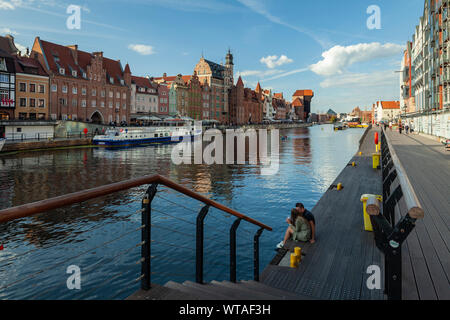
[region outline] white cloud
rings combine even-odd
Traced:
[[[252,11],[256,13],[261,15],[273,23],[278,24],[304,34],[308,36],[324,48],[329,46],[329,42],[325,39],[316,35],[316,34],[304,28],[293,25],[280,18],[273,15],[269,11],[260,0],[236,0],[246,7]]]
[[[19,34],[19,33],[15,31],[5,27],[6,28],[0,28],[0,34],[9,34],[14,35],[14,36]]]
[[[282,55],[279,57],[275,55],[272,56],[269,56],[261,58],[260,61],[261,63],[266,65],[268,68],[272,69],[276,67],[291,63],[294,61],[285,55]]]
[[[241,76],[242,77],[256,77],[260,78],[277,74],[284,72],[283,70],[273,69],[269,70],[246,70],[241,72],[239,71],[236,76],[237,77]]]
[[[342,74],[346,69],[348,67],[359,62],[365,62],[376,59],[390,57],[398,54],[402,52],[404,48],[400,45],[389,43],[383,45],[377,42],[372,43],[362,43],[345,47],[343,46],[336,46],[322,53],[323,60],[322,60],[317,63],[310,66],[310,69],[317,74],[327,76],[338,74]]]
[[[25,54],[27,50],[27,47],[24,46],[18,43],[15,43],[15,45],[19,51],[21,51],[22,54]]]
[[[343,87],[372,87],[389,86],[389,87],[398,85],[399,75],[395,73],[391,69],[386,71],[380,71],[372,73],[347,73],[327,78],[320,84],[322,88]]]
[[[155,54],[154,48],[152,46],[140,44],[130,44],[128,47],[129,49],[134,51],[142,55],[150,55]]]
[[[15,5],[11,2],[10,1],[0,0],[0,10],[13,10],[15,9]]]

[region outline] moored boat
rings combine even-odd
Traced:
[[[132,128],[116,128],[107,130],[104,135],[98,135],[93,138],[93,144],[98,146],[107,147],[126,147],[142,145],[178,143],[186,139],[191,139],[195,136],[201,134],[201,130],[188,126],[183,127],[154,127]]]

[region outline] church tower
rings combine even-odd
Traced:
[[[229,119],[230,115],[230,102],[229,104],[230,99],[229,98],[230,92],[234,84],[234,70],[233,53],[232,55],[230,48],[226,56],[226,61],[224,73],[224,106],[224,111],[227,115]]]

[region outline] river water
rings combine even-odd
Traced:
[[[173,165],[171,158],[173,145],[154,146],[116,150],[93,149],[89,148],[25,153],[0,157],[0,209],[6,208],[124,180],[157,173],[272,227],[273,232],[263,231],[260,244],[261,272],[274,256],[276,244],[282,240],[287,225],[285,221],[296,202],[303,202],[306,208],[312,209],[323,194],[356,152],[363,128],[334,132],[331,125],[281,130],[279,135],[286,135],[290,139],[280,142],[280,167],[277,175],[262,176],[258,165]],[[145,187],[140,187],[24,219],[0,225],[0,282],[0,299],[123,299],[139,289],[140,265],[140,207]],[[197,213],[202,209],[202,204],[159,185],[157,195],[152,203],[152,282],[162,284],[170,280],[181,282],[188,280],[195,281],[195,224]],[[205,251],[204,280],[229,280],[229,230],[235,218],[211,208],[205,220]],[[253,279],[253,236],[258,229],[243,221],[237,232],[238,280]],[[70,266],[77,266],[81,272],[80,289],[69,289],[67,283],[76,285]]]

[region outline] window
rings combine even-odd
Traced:
[[[38,103],[39,108],[44,108],[45,106],[45,100],[43,99],[39,99],[39,105]]]
[[[112,98],[113,98],[113,91],[109,91],[109,97]]]
[[[20,107],[26,107],[26,98],[20,98],[20,102],[19,103]]]
[[[36,120],[36,113],[30,113],[29,115],[29,119],[32,120]]]
[[[91,102],[91,106],[94,107],[96,107],[96,100],[92,100]]]
[[[109,108],[113,108],[113,103],[111,100],[109,103]]]
[[[62,93],[67,93],[68,91],[68,89],[66,85],[65,84],[62,88]]]
[[[119,109],[120,107],[120,103],[118,102],[116,102],[116,109]]]
[[[0,74],[0,82],[7,83],[9,83],[9,76],[6,74]]]
[[[30,92],[35,93],[36,91],[36,85],[34,84],[30,84],[29,89],[30,87]]]
[[[101,97],[105,97],[105,90],[102,90],[101,93]]]
[[[82,100],[81,106],[84,107],[86,107],[86,100]]]
[[[105,103],[103,100],[101,103],[101,107],[104,108],[105,107]]]
[[[77,87],[73,87],[72,89],[72,93],[76,95],[77,93]]]
[[[120,80],[121,85],[124,85],[124,80]]]
[[[36,105],[36,99],[32,98],[30,98],[29,102],[30,102],[29,106],[31,107],[35,107]]]
[[[77,107],[77,99],[72,99],[72,107]]]
[[[114,79],[112,78],[110,78],[110,83],[113,84],[114,84]]]
[[[123,107],[123,109],[126,110],[126,104],[124,102]]]
[[[87,76],[87,75],[84,71],[83,74],[83,78],[85,78],[86,80]]]
[[[73,70],[75,71],[72,71],[72,75],[73,77],[77,77],[77,71]]]
[[[97,89],[93,89],[92,92],[92,96],[96,96],[97,95],[96,90]]]
[[[60,98],[59,101],[60,105],[63,106],[67,106],[67,99],[63,98]]]
[[[59,71],[59,72],[61,75],[65,75],[65,69],[64,68],[60,68]]]
[[[87,90],[84,86],[82,89],[82,95],[86,95],[87,94]]]
[[[26,83],[21,83],[19,84],[20,92],[26,92]]]
[[[39,93],[45,93],[45,86],[43,85],[39,85]]]
[[[19,113],[19,119],[21,120],[25,120],[27,116],[27,113]],[[17,128],[17,132],[21,132],[21,128]]]
[[[52,92],[57,92],[57,85],[55,84],[53,84],[51,88]]]
[[[119,99],[120,99],[120,92],[116,92],[116,98]]]
[[[45,118],[46,114],[44,113],[39,113],[38,115],[38,119],[41,120],[45,120]]]
[[[127,98],[127,94],[125,93],[123,93],[122,97],[123,95],[123,99],[126,99]]]

